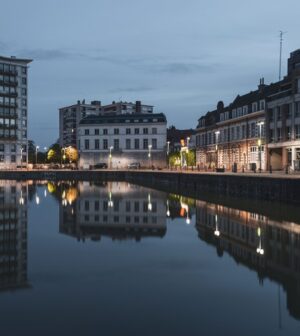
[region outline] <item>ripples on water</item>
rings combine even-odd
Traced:
[[[0,322],[3,335],[100,335],[230,335],[298,335],[300,330],[300,216],[296,207],[284,216],[272,215],[272,211],[266,215],[263,210],[254,212],[166,193],[122,182],[29,182],[0,181]]]

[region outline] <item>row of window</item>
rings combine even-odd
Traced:
[[[141,207],[142,208],[144,213],[149,211],[149,206],[148,208],[149,202],[147,201],[126,201],[125,204],[125,211],[130,213],[133,209],[134,212],[139,212]],[[100,210],[100,202],[99,200],[93,201],[95,202],[85,200],[87,201],[84,201],[84,210],[86,211],[90,211],[92,207],[92,202],[93,204],[93,208],[96,212]],[[102,210],[107,212],[109,208],[108,204],[109,204],[108,200],[103,200],[102,203]],[[120,203],[117,199],[113,203],[113,210],[115,211],[119,211],[120,205],[119,207]],[[154,200],[151,204],[151,212],[156,212],[157,210],[157,204]]]
[[[15,106],[17,103],[17,98],[11,97],[6,97],[0,96],[0,104],[8,106]],[[21,105],[23,106],[27,106],[27,100],[26,98],[22,98],[21,101]]]
[[[9,84],[16,84],[17,82],[16,77],[12,76],[1,75],[0,73],[0,82],[3,82]],[[21,83],[22,85],[26,85],[27,83],[27,79],[26,77],[22,77],[21,79]]]
[[[232,110],[231,118],[235,118],[243,116],[248,114],[248,113],[260,111],[265,109],[265,101],[263,100],[262,99],[259,103],[257,102],[252,103],[252,105],[247,105],[242,107],[238,107],[238,108]],[[230,118],[230,114],[229,111],[227,111],[225,112],[220,114],[220,121],[228,120]]]
[[[4,162],[8,163],[8,161],[10,161],[12,163],[16,163],[16,157],[18,157],[14,154],[10,156],[11,157],[6,156],[6,161],[5,158],[4,154],[1,154],[0,152],[0,163],[4,163]],[[22,161],[25,162],[26,162],[26,155],[23,155],[22,157]],[[9,158],[9,160],[7,159]]]
[[[269,119],[270,121],[274,121],[275,119],[278,121],[282,120],[283,112],[281,107],[280,106],[271,110],[269,114]],[[294,105],[294,116],[295,118],[300,117],[300,102],[295,102]],[[285,105],[287,109],[286,112],[286,118],[289,119],[293,117],[291,105]]]
[[[17,70],[17,66],[15,65],[3,63],[0,63],[0,72],[10,72],[15,73]],[[26,74],[27,72],[27,67],[21,67],[21,70],[22,74]]]
[[[16,109],[8,107],[0,106],[0,115],[3,115],[12,116],[16,115]],[[27,111],[26,109],[22,109],[22,116],[25,117],[27,116]]]
[[[150,132],[149,128],[146,127],[141,129],[139,128],[133,128],[135,129],[130,128],[126,128],[125,133],[126,135],[133,134],[137,135],[138,134],[150,134]],[[120,129],[118,128],[114,128],[113,130],[113,134],[115,135],[119,135],[120,133]],[[106,127],[105,129],[102,129],[102,134],[104,135],[108,135],[109,131]],[[92,134],[90,129],[85,129],[84,131],[84,135],[88,135]],[[151,130],[151,134],[157,134],[157,128],[155,127],[154,126]],[[94,135],[100,135],[100,129],[94,129]]]
[[[139,149],[149,149],[149,139],[143,139],[142,145],[140,142],[140,139],[126,139],[125,142],[125,149],[127,150],[134,149],[138,150]],[[100,139],[95,139],[94,142],[94,148],[90,148],[90,140],[85,138],[84,143],[84,149],[86,150],[93,149],[97,150],[99,149],[108,150],[109,146],[109,144],[108,139],[102,139],[102,148],[100,148]],[[120,147],[120,140],[118,139],[113,139],[113,149],[116,150],[122,149]],[[151,139],[151,143],[152,149],[157,149],[157,139]]]
[[[132,219],[131,216],[125,216],[125,222],[128,224],[132,222],[132,220],[134,224],[140,223],[140,217],[138,216],[134,216]],[[157,217],[153,216],[149,217],[149,214],[148,216],[144,216],[142,217],[142,221],[143,223],[147,223],[150,222],[150,218],[152,224],[156,224],[157,222]],[[89,215],[85,215],[84,217],[84,221],[87,222],[94,220],[96,222],[100,221],[100,216],[98,215],[93,216],[93,217]],[[113,215],[113,222],[118,223],[119,223],[120,219],[120,217],[115,215],[114,217]],[[103,215],[102,217],[102,221],[104,222],[108,222],[108,217],[107,215]]]
[[[291,140],[292,138],[292,128],[289,126],[288,125],[285,129],[285,137],[283,137],[283,135],[282,128],[276,128],[276,133],[275,135],[275,130],[271,129],[270,128],[269,135],[269,140],[270,142],[274,142],[275,140],[279,141],[286,140]],[[300,139],[300,125],[295,125],[294,128],[294,139]]]
[[[255,121],[247,125],[246,124],[242,125],[234,126],[222,129],[217,133],[215,132],[210,132],[196,136],[196,145],[207,145],[226,142],[230,141],[239,140],[250,138],[255,138],[259,137],[263,138],[265,135],[265,129],[264,125],[259,126]]]

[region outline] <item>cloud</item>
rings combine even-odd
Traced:
[[[116,88],[112,89],[107,92],[111,93],[115,93],[124,92],[128,93],[135,92],[143,92],[152,91],[155,89],[151,87],[140,86],[138,87]]]
[[[196,72],[204,72],[206,73],[214,71],[216,67],[216,65],[210,64],[187,63],[183,62],[172,62],[172,63],[161,65],[159,70],[166,73],[173,74],[188,74]]]

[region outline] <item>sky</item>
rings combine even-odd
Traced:
[[[146,104],[155,105],[155,112],[165,112],[169,124],[181,128],[195,128],[199,117],[216,107],[218,101],[223,100],[226,106],[238,95],[256,89],[261,76],[267,83],[278,81],[279,55],[279,30],[285,31],[283,50],[283,75],[286,71],[286,61],[290,52],[300,48],[299,0],[253,0],[249,1],[237,0],[70,0],[18,0],[10,1],[0,0],[0,55],[33,58],[29,72],[29,138],[34,140],[37,145],[48,146],[58,139],[58,108],[76,103],[78,99],[97,100],[107,104],[114,100],[133,101],[140,100]]]

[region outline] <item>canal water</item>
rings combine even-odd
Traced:
[[[186,336],[201,335],[300,335],[300,221],[296,209],[287,214],[287,219],[281,216],[250,211],[167,193],[122,182],[31,182],[0,181],[0,329],[2,335],[140,335]]]

